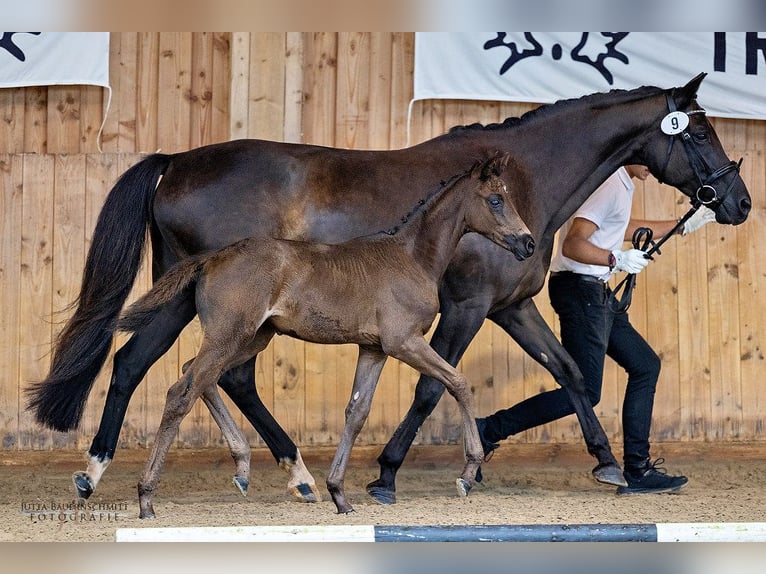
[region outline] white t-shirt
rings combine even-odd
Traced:
[[[584,218],[594,223],[598,227],[589,239],[592,244],[610,251],[621,248],[630,219],[633,195],[635,187],[629,175],[623,166],[616,170],[582,205],[560,229],[557,243],[550,267],[550,271],[570,271],[575,273],[594,276],[607,281],[611,274],[607,265],[595,265],[580,263],[562,255],[562,244],[575,218]]]

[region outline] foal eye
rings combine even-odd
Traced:
[[[503,204],[503,200],[501,196],[499,195],[493,194],[487,198],[487,201],[492,208],[497,208],[502,206]]]

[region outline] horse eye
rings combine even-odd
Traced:
[[[708,141],[708,134],[706,130],[699,130],[693,134],[694,139],[699,142],[704,142]]]

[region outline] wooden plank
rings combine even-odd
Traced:
[[[106,117],[101,137],[101,153],[114,153],[118,151],[119,111],[121,101],[120,90],[122,72],[120,64],[121,52],[121,39],[122,33],[113,31],[110,35],[109,64],[109,82],[112,90],[110,103],[109,98],[109,91],[102,88],[100,93],[102,98],[101,108]],[[86,105],[91,106],[90,101]],[[131,102],[135,99],[131,98]]]
[[[233,32],[231,43],[231,84],[230,93],[231,97],[230,110],[230,139],[240,139],[248,137],[249,117],[250,60],[251,54],[250,49],[251,32]]]
[[[337,34],[328,32],[306,33],[308,38],[305,43],[304,103],[303,122],[304,131],[303,142],[312,144],[334,146],[336,141],[335,121],[337,98]]]
[[[285,57],[284,118],[283,131],[283,141],[294,143],[301,143],[302,139],[303,82],[304,68],[304,54],[303,33],[289,32],[286,34]]]
[[[212,91],[211,110],[211,129],[209,139],[206,143],[224,142],[230,139],[230,116],[232,67],[231,40],[232,33],[226,32],[212,32],[213,52]]]
[[[139,33],[122,32],[119,38],[120,43],[119,50],[119,82],[115,88],[118,104],[115,110],[115,114],[118,118],[117,135],[117,150],[123,153],[136,152],[137,142],[137,84],[139,71],[138,67]]]
[[[189,95],[190,105],[190,147],[198,147],[211,140],[212,125],[213,71],[213,38],[212,33],[204,32],[193,32],[192,36],[191,81],[191,91]]]
[[[305,359],[304,348],[306,343],[286,336],[275,338],[272,344],[274,348],[273,354],[274,376],[274,407],[273,414],[293,440],[297,443],[301,441],[306,431],[305,424],[306,403],[305,398]]]
[[[705,433],[707,440],[738,439],[743,432],[742,385],[742,375],[740,367],[740,319],[739,264],[737,258],[737,228],[711,223],[697,233],[706,235],[708,291],[708,302],[710,361],[711,413]]]
[[[285,97],[285,66],[286,38],[284,33],[258,33],[251,38],[250,75],[250,96],[248,117],[249,121],[248,132],[249,137],[281,141],[284,136],[284,125],[283,121]]]
[[[48,92],[47,87],[27,87],[25,91],[24,136],[23,151],[27,153],[35,153],[42,154],[47,152],[48,96]]]
[[[654,401],[655,407],[652,424],[652,440],[678,440],[689,436],[688,427],[682,427],[682,401],[686,401],[680,381],[679,363],[678,284],[684,279],[676,273],[676,258],[680,247],[673,238],[649,267],[640,274],[637,291],[645,293],[646,300],[644,307],[646,318],[642,321],[637,318],[637,323],[643,322],[646,329],[642,333],[663,362]],[[672,219],[676,204],[680,196],[676,190],[668,186],[663,186],[651,178],[644,184],[644,218],[652,220]]]
[[[80,151],[80,125],[81,91],[75,86],[48,86],[48,98],[47,153],[76,153]]]
[[[23,186],[23,156],[3,154],[0,157],[0,220],[3,232],[0,236],[0,307],[3,311],[0,315],[0,365],[4,374],[0,388],[0,449],[16,449],[21,447],[20,440],[19,409],[23,407],[23,398],[20,391],[25,384],[20,380],[20,353],[21,283],[22,261],[21,257]]]
[[[388,32],[370,32],[369,73],[369,135],[365,147],[372,149],[391,149],[391,142],[392,74],[393,57],[392,34]]]
[[[154,32],[139,32],[138,38],[136,62],[137,71],[136,78],[128,77],[128,81],[135,82],[135,93],[133,97],[136,110],[135,141],[135,147],[124,151],[143,152],[153,152],[158,150],[161,145],[158,134],[160,129],[159,120],[160,96],[160,60],[165,58],[160,53],[160,33]],[[127,103],[132,105],[130,98]]]
[[[754,207],[747,221],[736,228],[737,240],[738,281],[740,306],[739,322],[741,335],[740,346],[742,389],[743,427],[741,438],[745,440],[759,439],[766,435],[766,392],[763,388],[762,378],[766,361],[766,313],[761,303],[766,292],[766,279],[764,273],[762,245],[766,237],[766,221],[763,216],[766,199],[766,170],[763,152],[746,152],[741,174],[749,189]]]
[[[414,54],[414,35],[395,32],[392,36],[391,100],[390,135],[389,143],[390,149],[399,149],[407,146],[407,117],[409,103],[413,96]]]
[[[5,88],[0,90],[0,111],[2,122],[0,122],[0,142],[2,142],[2,153],[23,153],[24,135],[25,88]]]
[[[191,32],[161,32],[159,40],[160,61],[159,65],[158,122],[157,145],[165,154],[189,149],[190,144],[190,121],[191,67]]]
[[[680,373],[682,426],[688,428],[690,438],[703,440],[707,438],[705,430],[711,415],[710,370],[710,363],[708,307],[708,267],[706,253],[704,231],[687,236],[677,243],[678,255],[677,260],[678,288],[679,368]],[[678,206],[676,213],[679,218],[688,210],[689,204],[684,202]]]
[[[24,319],[19,326],[19,383],[22,389],[31,383],[42,381],[46,376],[50,361],[50,346],[52,338],[51,314],[53,249],[54,177],[54,157],[50,155],[30,155],[23,156],[24,172],[21,229],[21,274],[19,284],[19,315]],[[32,449],[49,448],[52,443],[52,433],[35,423],[31,413],[23,410],[19,414],[19,445],[21,449]]]
[[[339,32],[338,37],[338,63],[336,125],[336,146],[351,149],[367,149],[369,140],[370,106],[370,34]]]

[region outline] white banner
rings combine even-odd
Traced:
[[[683,85],[700,72],[709,73],[699,90],[699,102],[712,116],[766,120],[766,33],[750,32],[679,32],[581,33],[494,32],[478,33],[428,32],[415,35],[414,99],[466,99],[547,103],[617,88],[629,90],[646,84],[666,88]]]
[[[68,84],[87,84],[109,87],[109,33],[75,32],[60,33],[48,32],[2,32],[0,38],[0,87],[11,87]]]

